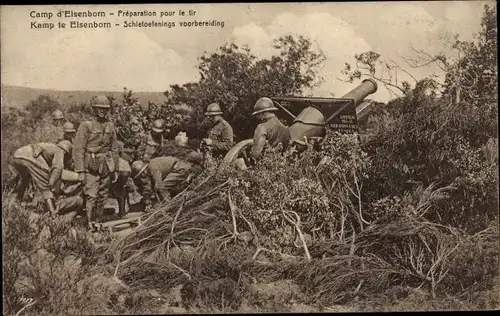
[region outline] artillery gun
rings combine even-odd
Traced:
[[[378,88],[377,83],[371,79],[366,79],[357,87],[340,98],[297,97],[271,97],[276,106],[282,110],[289,119],[293,119],[293,123],[289,127],[291,142],[296,142],[300,143],[307,139],[323,139],[326,135],[326,127],[329,126],[332,130],[344,133],[358,132],[358,120],[365,118],[370,111],[374,103],[372,100],[364,100],[367,96],[376,92]],[[242,158],[244,162],[248,162],[248,150],[253,143],[253,139],[247,139],[239,142],[224,156],[224,163],[233,163],[237,158]],[[296,116],[287,109],[302,109],[300,113]],[[240,159],[238,166],[244,167]]]

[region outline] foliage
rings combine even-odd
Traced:
[[[11,177],[9,166],[11,157],[15,150],[30,143],[42,141],[55,141],[54,139],[57,135],[57,129],[52,124],[51,113],[61,106],[55,101],[46,96],[42,95],[30,102],[25,109],[9,108],[2,107],[1,124],[3,141],[2,142],[2,161],[1,165],[2,171],[2,186],[7,185],[8,181]]]
[[[486,6],[482,23],[483,29],[474,42],[467,43],[456,40],[455,46],[461,53],[460,59],[454,61],[444,56],[436,56],[431,61],[446,65],[443,69],[448,79],[441,85],[429,78],[419,81],[413,89],[402,97],[392,100],[370,119],[367,130],[370,134],[365,144],[365,150],[369,153],[373,163],[368,172],[370,176],[369,200],[373,202],[389,196],[402,197],[406,192],[414,190],[417,186],[426,187],[435,183],[442,187],[447,187],[449,198],[439,202],[440,206],[435,212],[426,215],[431,220],[476,232],[485,229],[490,221],[498,212],[498,156],[496,84],[496,47],[491,45],[496,33],[496,16],[494,10]],[[371,58],[364,58],[365,63],[375,72],[374,63],[379,57],[377,53]],[[492,72],[491,76],[482,74],[487,70]],[[474,80],[473,86],[467,84],[467,80]]]
[[[78,227],[74,227],[67,217],[63,216],[55,220],[44,214],[40,214],[19,205],[4,194],[2,200],[2,227],[4,272],[4,287],[3,298],[5,309],[5,314],[16,314],[23,306],[23,298],[31,298],[35,304],[26,307],[28,313],[59,315],[70,314],[100,313],[112,310],[104,298],[119,292],[119,286],[114,285],[115,289],[110,286],[112,280],[108,278],[108,284],[96,284],[93,279],[99,275],[101,279],[106,279],[105,270],[100,271],[94,267],[98,262],[103,263],[99,258],[103,255],[103,249],[96,246],[94,242]]]
[[[234,44],[226,44],[215,53],[202,55],[198,68],[201,78],[198,82],[171,86],[170,90],[165,92],[167,99],[167,104],[185,104],[194,109],[187,135],[203,133],[206,128],[203,114],[207,105],[213,102],[219,102],[224,112],[224,116],[233,127],[238,140],[252,137],[254,127],[250,119],[254,103],[261,97],[266,96],[301,95],[304,89],[313,87],[320,81],[315,72],[325,58],[322,52],[315,51],[310,40],[303,37],[294,38],[289,36],[276,39],[274,47],[279,53],[268,59],[258,59],[245,47],[241,48]]]
[[[454,95],[459,94],[461,100],[473,106],[483,109],[483,114],[497,116],[497,97],[498,93],[497,86],[498,79],[497,56],[497,24],[496,7],[491,7],[485,4],[481,25],[481,31],[472,42],[461,41],[457,38],[453,46],[459,53],[459,61],[449,65],[449,69],[446,74],[445,89],[445,94]],[[443,63],[450,64],[448,60],[444,59]]]
[[[474,42],[455,42],[460,57],[454,61],[446,56],[426,56],[443,66],[447,80],[441,85],[431,78],[417,81],[413,89],[407,84],[393,87],[400,97],[380,106],[368,123],[366,142],[359,144],[357,136],[332,133],[317,147],[301,152],[269,150],[253,168],[243,171],[211,161],[207,169],[184,191],[168,203],[161,204],[145,218],[141,226],[115,244],[120,276],[127,286],[109,277],[107,258],[83,232],[69,237],[69,224],[44,218],[34,221],[28,210],[3,199],[5,304],[10,314],[18,310],[20,297],[36,295],[41,300],[29,310],[46,314],[101,313],[121,313],[144,301],[131,297],[132,287],[169,289],[181,285],[185,306],[195,308],[239,309],[245,298],[253,298],[252,283],[288,281],[300,290],[292,299],[322,305],[355,301],[387,306],[399,302],[394,309],[465,309],[498,307],[498,146],[496,114],[497,109],[496,22],[495,8],[485,7],[482,30]],[[191,136],[200,137],[204,127],[203,111],[209,102],[220,102],[230,123],[247,121],[234,127],[239,138],[247,138],[252,130],[249,118],[253,103],[261,96],[299,94],[317,82],[314,70],[325,57],[313,51],[309,39],[285,37],[275,43],[280,55],[259,61],[248,49],[227,45],[200,59],[200,82],[171,86],[165,105],[138,105],[132,91],[125,89],[122,100],[112,100],[112,117],[116,122],[121,137],[126,143],[134,134],[128,122],[137,117],[145,131],[156,118],[164,118],[171,137],[183,128]],[[28,143],[53,138],[49,113],[60,105],[41,96],[24,110],[2,110],[2,131],[7,142],[2,142],[2,175],[7,172],[8,157],[16,148]],[[368,74],[391,87],[391,74],[403,71],[399,66],[385,61],[375,51],[356,55],[358,69],[346,64],[346,74],[354,81]],[[90,114],[90,103],[63,107],[72,121],[78,122]],[[385,77],[376,71],[384,64],[389,71]],[[278,304],[283,309],[291,298],[284,298]],[[26,279],[33,283],[26,288],[19,285]]]

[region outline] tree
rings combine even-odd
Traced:
[[[225,117],[233,127],[238,139],[242,139],[252,137],[255,125],[251,121],[251,115],[254,103],[261,97],[267,96],[290,95],[300,96],[303,90],[317,85],[321,79],[316,74],[317,67],[326,59],[321,51],[317,52],[313,49],[311,41],[301,36],[297,38],[287,36],[276,39],[273,47],[279,52],[268,59],[259,59],[253,55],[248,47],[240,47],[234,44],[227,44],[219,48],[217,52],[210,54],[205,53],[200,59],[199,70],[201,79],[195,83],[189,83],[181,86],[173,85],[165,94],[169,105],[185,104],[193,109],[192,119],[189,123],[188,134],[197,136],[201,138],[206,128],[203,114],[207,105],[213,102],[217,102],[221,105]]]
[[[408,81],[402,80],[400,78],[403,73],[411,77],[415,82],[419,81],[407,71],[399,66],[397,63],[392,60],[387,61],[380,58],[381,55],[372,51],[362,53],[353,55],[356,63],[354,68],[350,63],[345,63],[345,68],[341,70],[341,74],[348,78],[347,80],[339,79],[351,83],[355,80],[359,80],[363,77],[369,77],[381,83],[392,95],[396,97],[405,95],[409,92],[411,87]]]
[[[428,214],[430,220],[474,231],[484,228],[498,211],[498,165],[497,160],[487,157],[495,157],[492,144],[499,142],[497,138],[496,100],[497,86],[496,63],[496,45],[492,45],[496,31],[496,18],[493,11],[486,6],[483,19],[483,30],[473,42],[461,42],[456,37],[455,50],[460,53],[458,59],[443,55],[433,56],[420,50],[420,60],[408,60],[410,65],[417,67],[423,66],[427,63],[436,63],[441,66],[447,80],[439,84],[432,78],[425,78],[417,82],[414,88],[404,95],[391,101],[384,108],[388,110],[372,117],[372,135],[367,142],[365,148],[370,155],[373,163],[370,172],[370,200],[374,201],[389,196],[402,196],[414,190],[415,186],[429,187],[435,185],[451,188],[450,197],[433,209],[433,214]],[[374,66],[380,56],[368,53],[363,56],[356,55],[366,71],[378,77]],[[348,69],[355,79],[360,70]],[[484,75],[491,72],[491,78]]]

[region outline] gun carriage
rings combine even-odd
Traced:
[[[286,118],[294,121],[289,127],[291,142],[301,143],[308,139],[323,139],[326,135],[326,128],[327,126],[332,130],[344,133],[358,132],[358,122],[367,116],[374,103],[372,100],[364,100],[367,96],[376,92],[378,88],[377,83],[371,79],[366,79],[357,87],[346,94],[341,98],[296,97],[271,97],[275,105],[285,114]],[[224,163],[229,163],[233,162],[237,159],[242,158],[244,162],[248,162],[248,150],[252,147],[253,139],[247,139],[239,142],[224,156]],[[298,110],[302,109],[296,117],[290,110]]]

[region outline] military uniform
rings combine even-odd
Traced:
[[[120,217],[125,214],[125,205],[127,200],[128,192],[129,187],[134,184],[130,177],[131,173],[131,167],[129,162],[124,157],[123,143],[118,140],[118,144],[120,152],[120,156],[117,167],[117,172],[118,174],[116,182],[112,183],[110,189],[114,196],[117,200],[118,204],[119,214]]]
[[[158,157],[162,149],[162,147],[165,141],[163,136],[161,135],[159,140],[157,141],[152,135],[152,133],[149,133],[144,137],[144,141],[141,149],[139,150],[143,153],[141,158],[144,162],[148,162],[152,159]]]
[[[65,215],[74,212],[76,216],[76,214],[81,213],[84,207],[84,200],[82,196],[82,183],[78,181],[78,174],[70,170],[65,169],[62,173],[59,181],[57,185],[58,186],[57,191],[57,199],[55,203],[58,211],[58,215]]]
[[[180,190],[180,185],[188,178],[190,174],[197,175],[202,171],[200,164],[203,158],[201,154],[188,150],[183,160],[180,157],[181,155],[179,151],[177,156],[158,157],[151,160],[144,171],[136,177],[142,192],[140,193],[148,200],[154,200],[157,195],[161,199],[170,198],[172,194]]]
[[[84,206],[84,200],[81,194],[81,190],[75,189],[71,190],[71,186],[66,186],[66,188],[62,189],[62,194],[58,198],[55,204],[56,204],[58,211],[58,215],[64,215],[75,211],[75,215],[79,213],[83,210]],[[76,194],[72,192],[68,194],[63,190],[68,189],[69,187],[71,191],[76,191],[80,194]]]
[[[96,214],[99,221],[102,214],[104,205],[109,195],[110,181],[110,176],[116,169],[119,164],[119,151],[116,132],[114,123],[109,121],[103,122],[94,119],[90,121],[85,121],[81,123],[77,131],[74,142],[73,157],[76,173],[85,172],[85,178],[84,193],[86,200],[87,211],[90,212],[86,217],[90,222]]]
[[[225,155],[232,147],[234,143],[234,136],[233,129],[229,123],[221,117],[220,117],[217,122],[215,126],[209,131],[207,138],[212,139],[212,152],[213,156],[217,157]]]
[[[61,175],[64,168],[64,151],[54,143],[38,143],[22,147],[15,151],[13,157],[12,165],[19,175],[19,182],[17,183],[16,190],[19,199],[22,199],[26,188],[32,178],[36,186],[41,192],[45,200],[54,199],[53,191]]]
[[[253,143],[251,151],[252,158],[258,158],[266,147],[275,147],[282,142],[284,149],[288,146],[290,140],[290,136],[288,128],[283,124],[279,120],[275,115],[265,122],[258,125],[254,133]]]

